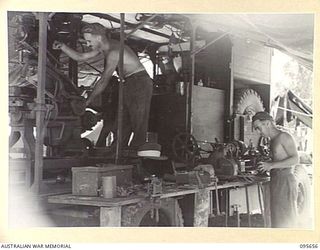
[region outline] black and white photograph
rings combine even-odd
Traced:
[[[315,226],[313,143],[313,117],[314,41],[315,13],[249,13],[129,12],[109,13],[105,9],[100,12],[69,12],[14,10],[7,10],[7,49],[8,89],[8,132],[3,144],[8,144],[8,228],[87,228],[118,227],[173,227],[214,228],[313,230]]]

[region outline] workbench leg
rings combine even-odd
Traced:
[[[246,204],[247,209],[248,223],[248,227],[251,227],[251,217],[250,210],[249,197],[248,186],[245,186],[245,190]]]
[[[230,214],[230,210],[229,205],[230,207],[229,195],[230,197],[229,193],[229,189],[227,187],[225,190],[225,227],[228,227],[228,218]]]
[[[101,207],[100,210],[100,227],[120,227],[121,225],[121,206],[116,206],[118,207]]]
[[[193,223],[195,227],[207,227],[208,225],[209,216],[210,208],[210,196],[209,192],[211,191],[207,190],[203,189],[204,190],[201,190],[197,193],[195,193],[194,208],[194,221]]]

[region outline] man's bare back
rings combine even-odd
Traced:
[[[124,50],[124,62],[123,66],[124,76],[125,78],[135,73],[145,70],[145,69],[136,55],[132,50],[132,49],[125,45]],[[120,48],[119,42],[114,40],[110,40],[110,45],[109,49],[103,50],[106,59],[111,61],[118,62],[119,58],[119,54]]]

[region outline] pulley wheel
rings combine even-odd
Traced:
[[[199,155],[199,148],[196,140],[191,134],[187,133],[180,133],[175,136],[173,140],[172,147],[173,153],[175,158],[181,162],[186,163],[192,163],[195,158],[195,157]]]

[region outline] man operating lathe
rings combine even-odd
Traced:
[[[271,222],[271,226],[276,228],[283,227],[289,228],[296,227],[297,213],[297,200],[298,190],[297,182],[293,173],[294,167],[298,162],[298,154],[295,142],[292,136],[288,133],[279,129],[275,124],[272,117],[266,112],[257,112],[252,119],[254,129],[260,133],[260,135],[270,138],[270,149],[272,161],[268,162],[261,162],[258,167],[260,171],[264,172],[266,171],[270,171],[270,202]]]
[[[123,97],[124,101],[123,106],[123,130],[122,145],[127,146],[132,131],[134,135],[129,147],[135,150],[144,143],[148,125],[150,106],[153,88],[153,83],[139,59],[132,49],[125,45],[124,48],[124,57],[123,68],[125,84],[124,82]],[[88,45],[92,50],[84,53],[78,52],[72,49],[63,43],[55,41],[53,45],[53,49],[60,49],[75,61],[86,61],[96,56],[101,52],[104,56],[106,61],[106,65],[101,77],[95,86],[91,94],[86,101],[87,106],[106,88],[112,75],[118,66],[119,61],[120,45],[119,41],[109,39],[106,35],[106,28],[102,25],[98,23],[92,23],[84,26],[81,31]]]

